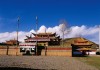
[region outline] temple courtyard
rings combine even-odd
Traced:
[[[98,61],[100,57],[100,56],[96,56],[82,57],[73,57],[57,56],[15,56],[1,55],[0,58],[0,70],[2,69],[3,70],[20,70],[18,69],[27,70],[100,70],[100,68],[98,67],[100,64],[100,62]],[[97,64],[99,65],[96,65]]]

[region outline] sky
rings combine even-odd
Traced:
[[[35,17],[38,16],[38,31],[43,32],[44,28],[48,29],[47,30],[47,32],[49,32],[53,30],[53,32],[57,32],[61,37],[61,32],[59,30],[61,27],[61,20],[65,20],[67,24],[68,27],[71,31],[65,35],[66,38],[71,37],[75,37],[79,35],[80,35],[88,39],[93,41],[94,42],[98,43],[99,38],[98,33],[98,26],[100,23],[100,1],[98,0],[0,0],[0,42],[8,40],[14,38],[16,38],[17,21],[17,18],[20,17],[19,26],[19,33],[20,31],[19,37],[21,38],[23,38],[19,40],[23,40],[24,37],[25,39],[25,35],[30,34],[30,32],[35,32],[36,28],[36,21]]]

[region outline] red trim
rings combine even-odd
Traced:
[[[47,50],[72,50],[72,48],[47,48]]]
[[[34,45],[19,45],[22,46],[36,46]]]

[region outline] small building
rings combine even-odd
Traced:
[[[11,45],[16,45],[18,43],[17,40],[14,39],[14,40],[5,41],[7,42],[4,44]]]
[[[84,56],[88,54],[89,56],[89,52],[93,49],[91,48],[92,44],[93,43],[91,43],[87,40],[86,40],[83,38],[79,38],[75,40],[74,41],[71,45],[72,47],[72,56]]]

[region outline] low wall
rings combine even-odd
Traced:
[[[44,48],[41,52],[41,55],[44,56],[45,56],[45,54],[48,56],[72,56],[72,52],[70,48],[47,48],[47,50],[46,54]],[[0,55],[22,55],[22,53],[20,53],[20,49],[18,47],[16,50],[16,47],[9,47],[8,52],[7,54],[7,47],[2,47],[4,48],[0,48]]]
[[[6,55],[7,51],[6,49],[0,49],[0,55]]]
[[[47,50],[46,55],[49,56],[72,56],[72,52],[71,48],[47,48]],[[44,57],[45,53],[45,49],[44,51],[43,49],[41,55],[43,55]]]
[[[23,55],[20,53],[20,49],[18,48],[16,49],[15,47],[11,48],[13,47],[9,47],[8,52],[6,47],[5,46],[4,48],[0,48],[0,55]]]
[[[47,51],[46,55],[47,53],[47,56],[72,56],[72,52],[70,51],[62,51],[56,50],[58,51]],[[42,51],[41,55],[44,55],[45,57],[45,51],[46,50]]]

